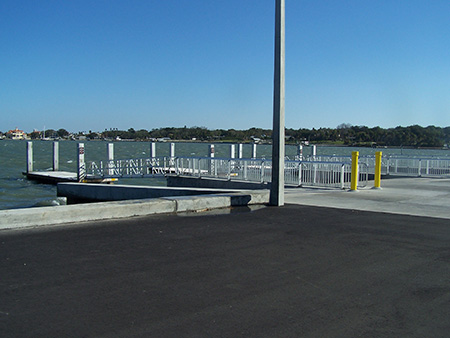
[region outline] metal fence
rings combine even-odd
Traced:
[[[162,157],[160,158],[117,160],[91,162],[88,167],[88,175],[96,177],[150,177],[160,175],[176,175],[187,176],[266,183],[271,182],[272,168],[272,160],[257,159],[212,158],[188,157]],[[285,160],[285,184],[296,186],[309,186],[343,188],[349,187],[351,179],[351,162],[295,161]],[[363,163],[359,163],[359,187],[366,186],[368,179],[368,166]]]
[[[165,175],[173,171],[174,165],[174,159],[169,157],[162,157],[158,158],[145,158],[135,159],[115,160],[111,160],[94,162],[90,162],[88,166],[88,175],[95,177],[112,177],[116,178],[129,177],[151,177],[159,175]]]
[[[386,159],[385,169],[384,173],[394,175],[419,176],[443,176],[450,175],[450,159],[428,158],[413,158],[395,157],[391,157]]]
[[[382,156],[381,170],[382,174],[387,175],[416,176],[443,176],[450,175],[450,159],[448,158],[429,157],[425,158],[421,157],[412,157],[400,156]],[[315,156],[315,159],[319,161],[332,162],[347,162],[351,161],[351,156]],[[374,173],[375,163],[375,156],[370,155],[359,156],[359,164],[363,163],[368,166],[368,171],[372,174]]]

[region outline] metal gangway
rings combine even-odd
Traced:
[[[95,161],[88,163],[86,173],[89,177],[110,178],[127,178],[165,176],[184,176],[202,178],[211,178],[232,181],[241,181],[259,183],[270,183],[272,173],[272,161],[265,159],[246,159],[203,157],[158,157],[154,158],[148,158],[117,160]],[[314,186],[346,189],[350,187],[351,177],[351,162],[325,161],[302,161],[285,159],[285,184],[289,186],[303,187]],[[368,176],[368,166],[364,163],[359,163],[359,187],[367,186]]]

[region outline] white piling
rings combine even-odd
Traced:
[[[85,154],[85,150],[84,143],[78,143],[78,153],[77,162],[78,166],[77,177],[78,182],[79,182],[83,181],[86,176]]]
[[[108,175],[113,175],[114,173],[113,166],[114,168],[114,145],[113,143],[109,143],[107,149],[107,153],[108,165],[107,163],[108,169]]]
[[[255,144],[254,142],[252,145],[252,158],[255,159],[256,159],[257,151],[256,152],[257,146],[256,142]]]
[[[238,147],[238,158],[241,158],[239,159],[243,158],[243,144],[239,144]]]
[[[175,143],[171,143],[170,146],[170,157],[172,160],[175,156]]]
[[[230,158],[235,158],[235,146],[236,145],[232,144],[230,146]]]
[[[313,161],[315,160],[316,156],[316,145],[312,145],[311,148],[311,156]]]
[[[27,173],[29,173],[33,171],[33,143],[31,142],[27,142]]]
[[[113,143],[109,143],[108,146],[107,151],[107,155],[108,161],[114,160],[114,145]]]
[[[156,143],[154,142],[153,141],[150,145],[150,158],[155,158],[156,156]]]
[[[298,145],[297,152],[298,159],[301,161],[302,159],[303,161],[303,145]]]
[[[212,175],[214,175],[216,171],[216,167],[214,162],[215,161],[211,159],[209,165],[209,173]],[[215,156],[215,149],[214,144],[211,144],[209,147],[210,158],[214,158]]]
[[[59,142],[53,142],[53,171],[59,171]]]

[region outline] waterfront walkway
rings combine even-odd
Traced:
[[[372,189],[370,184],[365,188],[353,192],[333,189],[287,189],[285,198],[288,203],[315,206],[320,206],[345,209],[372,211],[408,215],[434,217],[450,219],[450,178],[446,177],[425,178],[421,177],[414,178],[399,178],[383,179],[381,183],[382,189]]]
[[[383,190],[351,193],[344,191],[322,192],[322,200],[337,204],[342,199],[354,199],[353,207],[346,209],[300,205],[320,193],[316,191],[286,192],[286,200],[291,203],[283,207],[236,208],[226,215],[219,211],[149,216],[35,229],[0,231],[0,337],[48,337],[52,336],[103,337],[431,337],[447,337],[450,327],[450,226],[448,218],[421,217],[380,212],[361,211],[365,204],[373,206],[385,203],[372,196],[388,193],[396,185],[413,184],[399,180],[385,183]],[[432,204],[431,192],[423,187],[436,184],[435,196],[442,198],[434,204],[440,204],[449,193],[447,180],[429,181],[416,181],[426,192],[424,203]],[[399,211],[401,203],[414,206],[418,194],[406,196],[397,187],[398,199],[390,201]],[[358,208],[357,200],[364,201]]]

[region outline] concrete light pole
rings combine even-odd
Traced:
[[[276,0],[275,31],[275,52],[274,75],[273,119],[272,166],[272,180],[270,192],[270,199],[269,204],[275,206],[284,206],[284,173],[285,141],[285,0]]]

